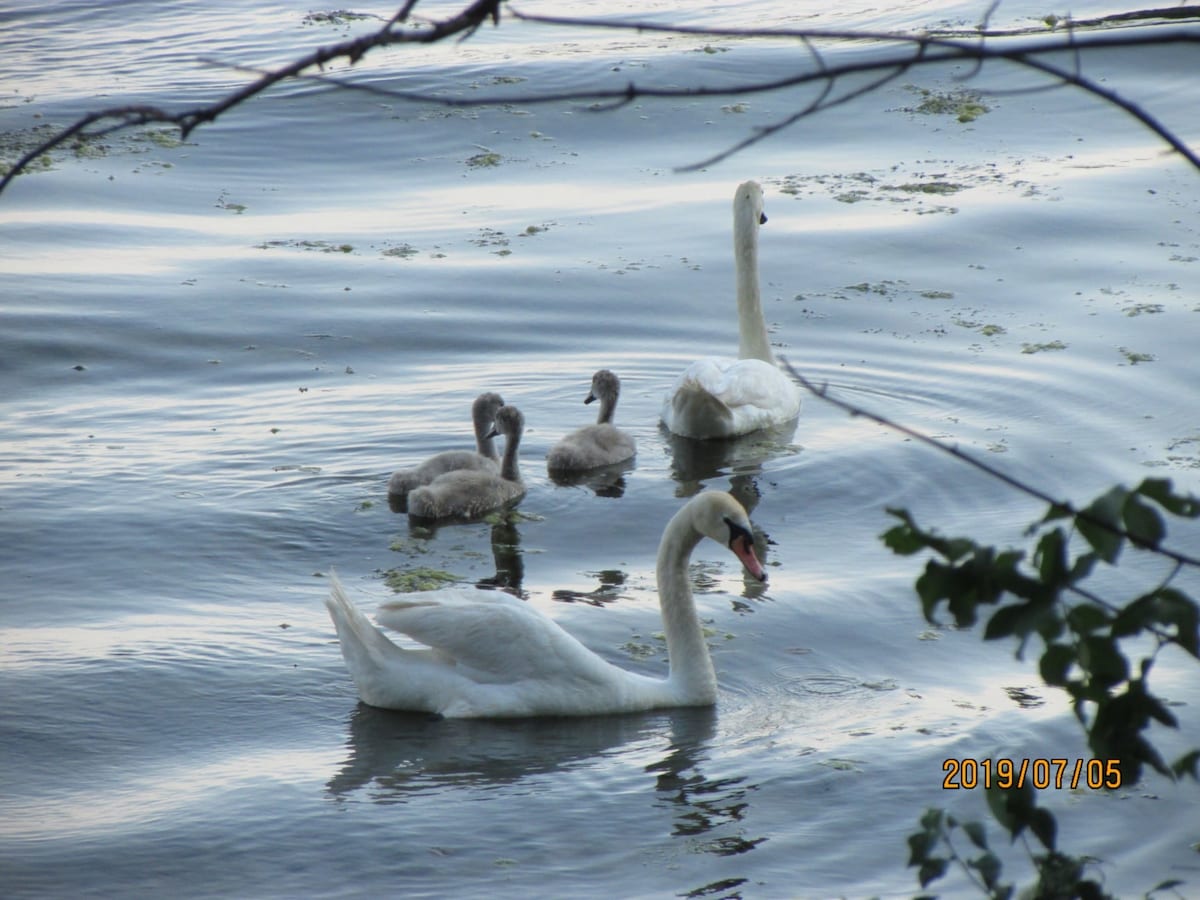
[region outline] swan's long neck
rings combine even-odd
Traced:
[[[657,557],[657,581],[670,667],[669,681],[678,688],[681,702],[711,702],[716,696],[716,677],[693,598],[688,573],[690,555],[702,536],[692,527],[687,506],[673,517],[663,534]]]
[[[505,448],[501,466],[501,477],[510,481],[520,482],[521,480],[517,462],[518,450],[521,437],[521,431],[514,431],[506,435]]]
[[[600,407],[597,420],[597,424],[612,424],[618,397],[609,393],[605,393],[600,396]]]
[[[477,447],[477,452],[481,455],[496,461],[499,458],[495,448],[493,439],[489,435],[494,424],[484,416],[476,419],[474,424]]]
[[[751,204],[739,195],[734,214],[734,249],[738,316],[739,322],[739,359],[758,359],[774,365],[775,360],[771,349],[761,303],[758,263],[758,215]]]

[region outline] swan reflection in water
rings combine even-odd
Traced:
[[[524,561],[518,524],[523,518],[514,509],[487,516],[490,523],[489,540],[495,573],[479,577],[473,583],[477,588],[502,590],[522,599],[527,599],[527,593],[523,590]],[[434,540],[442,527],[454,528],[461,534],[460,526],[441,523],[418,523],[410,520],[408,533],[417,549],[409,557],[422,560],[420,565],[410,567],[400,566],[389,569],[385,580],[393,581],[393,588],[399,592],[412,591],[411,579],[404,577],[414,572],[428,571],[429,542]]]
[[[717,712],[710,706],[611,716],[490,720],[468,719],[436,719],[426,715],[381,710],[360,703],[349,716],[345,761],[326,783],[326,794],[338,800],[365,799],[384,804],[412,802],[439,792],[493,790],[559,772],[569,772],[594,759],[615,759],[627,750],[644,772],[646,819],[656,810],[669,809],[671,816],[670,837],[687,841],[689,853],[697,849],[724,857],[749,850],[766,838],[745,834],[750,802],[759,786],[749,778],[724,771],[719,779],[704,774],[716,736]],[[654,753],[650,763],[644,761],[648,752]],[[656,744],[662,749],[646,751]]]
[[[580,486],[588,488],[598,497],[611,498],[619,498],[623,496],[627,487],[625,476],[636,468],[636,463],[632,458],[623,462],[584,471],[570,471],[550,470],[548,473],[551,480],[560,487],[573,487]]]

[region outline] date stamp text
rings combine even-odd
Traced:
[[[1028,785],[1038,789],[1076,789],[1083,787],[1094,790],[1119,788],[1121,784],[1121,773],[1118,759],[1025,758],[1021,759],[998,758],[994,759],[948,758],[943,761],[943,789],[952,790],[963,789],[968,790],[997,788],[1002,789],[1023,788]]]

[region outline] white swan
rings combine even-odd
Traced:
[[[410,516],[426,519],[477,518],[519,500],[526,490],[518,469],[517,453],[524,426],[524,416],[515,406],[503,406],[496,412],[494,428],[487,436],[494,437],[498,434],[505,436],[505,449],[498,473],[481,469],[464,469],[447,472],[433,479],[429,484],[416,487],[408,494],[407,509]]]
[[[762,191],[757,183],[749,180],[738,187],[733,202],[734,244],[739,332],[739,359],[708,358],[695,361],[680,375],[662,405],[661,420],[671,432],[685,437],[706,439],[732,437],[790,421],[798,415],[801,395],[798,386],[777,368],[769,342],[761,305],[757,258],[759,225],[765,222]]]
[[[594,373],[590,393],[584,401],[585,405],[599,399],[600,405],[597,423],[580,428],[566,436],[551,448],[547,456],[547,468],[552,472],[582,471],[623,462],[636,455],[636,443],[632,436],[615,427],[612,422],[620,390],[620,380],[611,370],[603,369]]]
[[[532,606],[506,593],[469,588],[414,593],[380,604],[377,621],[425,645],[423,649],[404,649],[393,643],[351,603],[335,576],[326,604],[337,631],[344,658],[363,702],[372,706],[434,713],[449,717],[502,717],[611,714],[667,707],[712,705],[717,697],[717,681],[690,588],[688,568],[692,549],[706,536],[730,548],[753,577],[765,582],[766,575],[754,552],[750,523],[743,508],[728,493],[704,492],[691,499],[667,524],[657,553],[657,580],[669,659],[669,673],[665,680],[629,672],[602,659]]]
[[[406,497],[411,490],[418,486],[428,484],[440,475],[450,471],[475,469],[495,473],[499,473],[498,457],[490,435],[497,411],[505,404],[499,394],[489,392],[478,395],[472,406],[472,417],[477,448],[475,452],[463,450],[449,450],[437,454],[415,467],[399,470],[392,474],[388,486],[388,494],[397,497]]]

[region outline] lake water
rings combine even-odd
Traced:
[[[792,43],[537,26],[508,19],[461,44],[380,50],[338,77],[453,98],[512,96],[508,104],[455,109],[304,83],[283,84],[177,143],[161,128],[60,152],[0,194],[0,539],[4,576],[0,626],[0,892],[7,896],[899,897],[918,892],[905,841],[928,805],[986,820],[982,792],[941,790],[945,758],[1088,756],[1070,709],[1009,646],[924,622],[911,586],[922,562],[894,557],[877,541],[896,505],[948,533],[1016,543],[1041,506],[930,448],[808,397],[793,437],[701,448],[668,440],[655,422],[663,390],[691,358],[736,351],[729,207],[735,184],[756,177],[767,193],[760,263],[773,340],[802,372],[846,400],[938,437],[1060,497],[1082,504],[1111,485],[1157,474],[1199,491],[1200,175],[1131,118],[1076,90],[1030,91],[1032,76],[998,66],[921,68],[700,171],[676,172],[795,112],[812,88],[738,97],[643,100],[603,113],[582,102],[522,103],[523,93],[595,86],[717,84],[789,75],[810,60]],[[716,709],[577,720],[454,723],[359,706],[322,602],[332,568],[366,609],[391,595],[384,573],[432,569],[514,590],[608,659],[648,673],[665,671],[653,571],[658,534],[684,498],[700,490],[734,489],[768,540],[768,586],[749,584],[727,553],[703,545],[693,570],[722,688]],[[54,0],[2,11],[4,157],[89,110],[138,102],[176,108],[210,101],[247,82],[230,64],[270,66],[378,26],[377,20],[313,19],[309,5],[171,2],[94,5]],[[1092,855],[1110,892],[1137,896],[1170,876],[1199,892],[1197,787],[1154,777],[1111,794],[1065,790],[1044,795],[1068,852]],[[530,490],[513,522],[416,529],[387,505],[390,471],[469,440],[468,405],[481,390],[496,390],[527,415],[521,463]],[[605,7],[682,24],[899,29],[971,26],[983,6],[932,0],[899,8],[752,0],[722,5],[656,2]],[[1200,93],[1194,49],[1166,46],[1085,55],[1084,74],[1142,104],[1193,147],[1200,146]],[[553,441],[595,414],[581,403],[598,367],[622,376],[618,420],[640,443],[636,464],[613,483],[560,487],[546,477],[543,456]],[[1177,709],[1181,732],[1154,732],[1168,759],[1200,743],[1194,661],[1164,654],[1152,681]],[[1100,584],[1118,600],[1166,575],[1158,561],[1133,557]],[[994,27],[1031,27],[1050,9],[1021,1],[997,9]],[[936,110],[968,88],[988,91],[974,121]],[[872,58],[876,44],[827,46],[825,64]],[[1009,879],[1027,876],[1019,844],[1004,856]],[[1178,527],[1171,543],[1195,550],[1198,529]],[[976,896],[957,874],[942,896]],[[441,17],[460,5],[441,1],[417,9]]]

